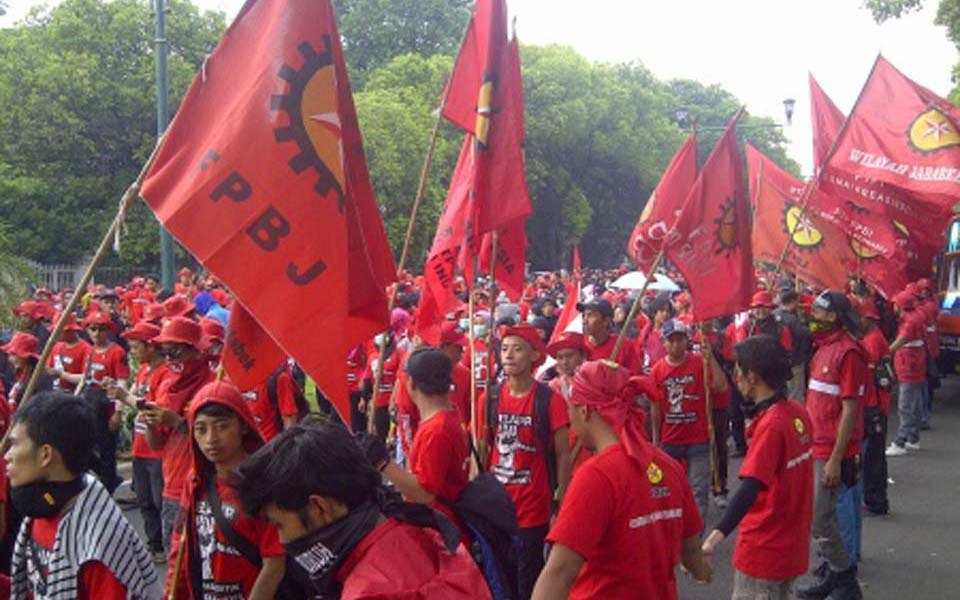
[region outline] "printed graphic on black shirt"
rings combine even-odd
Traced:
[[[492,472],[502,484],[531,484],[531,471],[529,467],[517,468],[516,463],[516,451],[521,451],[533,454],[537,451],[535,446],[524,444],[521,440],[521,431],[530,431],[522,437],[531,438],[534,434],[533,429],[533,417],[529,415],[503,414],[497,414],[498,420],[496,443],[496,447],[499,458],[498,464],[492,468]]]
[[[241,556],[239,552],[229,545],[221,542],[217,539],[215,518],[209,504],[206,500],[202,500],[197,504],[196,519],[196,527],[199,550],[201,557],[201,571],[205,600],[243,600],[243,591],[241,581],[216,581],[214,576],[213,565],[215,554],[220,553],[232,556]],[[238,512],[236,507],[225,504],[221,507],[225,518],[229,521],[235,521]]]

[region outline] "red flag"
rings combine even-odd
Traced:
[[[579,285],[582,280],[582,264],[580,252],[578,243],[573,246],[572,257],[572,274],[574,279],[577,283]]]
[[[500,229],[510,222],[533,213],[524,174],[524,107],[518,42],[507,38],[507,12],[504,0],[479,0],[448,85],[444,116],[471,136],[475,142],[475,154],[472,166],[471,199],[472,205],[467,229],[475,240],[471,244],[477,250],[482,235]]]
[[[949,211],[924,201],[915,194],[878,181],[852,176],[827,164],[819,181],[819,187],[827,196],[818,192],[817,203],[821,210],[832,210],[834,214],[848,215],[847,219],[857,224],[855,231],[851,232],[860,251],[875,259],[878,253],[889,258],[895,251],[908,253],[912,279],[923,277],[930,271],[932,257],[943,247],[946,225],[950,219]],[[811,75],[810,79],[812,114],[814,125],[814,143],[816,164],[823,165],[830,148],[841,131],[845,120],[843,114],[829,98]],[[870,242],[870,238],[882,241],[881,248]]]
[[[697,177],[697,150],[695,133],[691,135],[684,144],[678,149],[663,175],[654,192],[648,200],[635,227],[628,244],[628,254],[637,264],[640,270],[647,272],[652,266],[656,256],[660,252],[667,234],[673,226],[687,196],[695,184]]]
[[[348,415],[345,359],[350,350],[387,325],[385,287],[395,279],[395,269],[367,172],[362,143],[330,0],[263,0],[247,3],[189,89],[141,192],[159,219],[194,256],[232,290],[238,299],[286,353],[298,361],[344,416]]]
[[[579,301],[581,286],[579,280],[565,284],[566,300],[564,306],[558,318],[549,342],[552,343],[558,340],[579,312],[576,307]]]
[[[752,232],[752,247],[755,260],[775,265],[783,258],[783,267],[799,275],[806,282],[820,289],[844,289],[847,281],[847,270],[839,257],[843,255],[853,256],[847,244],[847,236],[838,228],[821,220],[813,211],[802,211],[801,206],[805,185],[771,161],[751,145],[746,144],[748,179],[751,187],[751,201],[754,207],[754,216]]]
[[[680,271],[689,286],[693,300],[693,319],[697,321],[734,314],[747,308],[756,287],[750,236],[750,208],[743,182],[741,155],[735,133],[735,126],[743,112],[742,107],[731,121],[722,137],[708,159],[687,198],[665,245],[665,253]]]
[[[905,76],[881,56],[878,56],[870,75],[851,113],[829,162],[829,166],[850,175],[883,182],[917,194],[917,199],[949,209],[960,195],[960,109]]]
[[[499,288],[503,290],[511,301],[518,302],[523,291],[525,279],[525,258],[527,243],[525,228],[526,218],[520,218],[513,221],[500,230],[497,248],[497,260],[495,276]],[[479,255],[479,267],[481,272],[490,274],[490,266],[492,250],[492,234],[484,236]]]
[[[232,381],[242,390],[253,389],[267,380],[270,376],[286,359],[286,354],[238,302],[234,302],[231,308],[222,357],[222,365]]]

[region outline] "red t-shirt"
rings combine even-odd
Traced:
[[[299,413],[294,392],[294,384],[286,370],[282,370],[276,378],[276,405],[271,402],[266,381],[256,388],[243,394],[248,407],[253,415],[258,431],[265,442],[268,442],[278,435],[281,431],[278,421],[282,422],[282,417],[296,417]]]
[[[111,343],[106,349],[100,350],[92,347],[84,362],[84,371],[91,375],[93,381],[87,384],[95,383],[99,384],[106,376],[118,381],[128,379],[131,375],[126,353],[119,345]]]
[[[879,328],[875,327],[866,334],[861,341],[867,356],[867,364],[866,391],[864,406],[869,407],[880,406],[883,414],[888,415],[890,402],[890,390],[880,389],[876,384],[876,374],[878,363],[889,356],[889,344]]]
[[[388,407],[393,394],[393,390],[405,358],[402,351],[397,349],[388,356],[384,363],[379,384],[379,390],[374,393],[375,403],[376,408]],[[363,379],[369,381],[373,384],[379,361],[379,353],[375,350],[370,353],[364,373]]]
[[[45,597],[46,592],[46,583],[50,561],[52,557],[57,529],[62,515],[58,515],[50,518],[37,518],[32,521],[31,540],[27,551],[27,598]],[[76,600],[94,600],[127,598],[126,586],[100,561],[88,561],[81,565],[78,574]]]
[[[155,394],[151,397],[151,390],[157,390],[165,377],[170,373],[166,363],[161,363],[156,369],[152,369],[148,362],[140,365],[135,378],[133,392],[147,401],[155,403]],[[147,426],[142,422],[138,413],[134,420],[134,432],[131,451],[131,455],[135,458],[150,459],[161,459],[163,455],[163,450],[153,450],[147,442],[145,437]]]
[[[440,411],[429,419],[420,423],[415,435],[410,457],[410,469],[423,489],[448,502],[454,502],[469,482],[469,454],[467,436],[456,409]],[[458,524],[455,514],[443,503],[435,501],[433,508],[440,510]]]
[[[660,443],[667,445],[690,445],[707,443],[709,438],[706,411],[704,384],[704,368],[702,356],[689,352],[683,362],[678,365],[672,365],[665,356],[652,367],[650,375],[658,393],[650,400],[661,404]]]
[[[643,366],[642,362],[637,355],[635,343],[630,340],[625,340],[619,351],[619,364],[635,375],[639,375],[643,373]],[[610,358],[613,352],[614,347],[618,338],[617,334],[611,334],[605,342],[598,346],[594,346],[591,342],[588,336],[585,341],[588,350],[589,360],[593,361]]]
[[[657,362],[666,355],[666,350],[664,346],[661,334],[659,329],[655,328],[652,321],[647,321],[640,336],[636,341],[638,353],[642,358],[645,372],[649,372],[649,369]]]
[[[677,596],[674,568],[680,561],[683,540],[698,535],[703,526],[690,486],[680,466],[662,452],[649,445],[649,460],[638,461],[628,456],[623,446],[617,444],[604,449],[579,468],[566,494],[558,517],[547,538],[548,542],[564,545],[584,558],[585,562],[569,594],[570,600],[604,598],[643,598],[647,600],[675,600]]]
[[[163,493],[163,498],[180,501],[186,479],[192,467],[192,441],[187,431],[174,430],[162,428],[160,433],[165,439],[163,449],[162,467],[164,484]],[[192,398],[188,399],[183,405],[178,406],[173,404],[166,390],[176,377],[171,372],[171,376],[165,378],[159,387],[156,399],[158,406],[172,410],[182,417],[186,416]],[[208,375],[206,382],[208,383],[214,379],[214,375],[211,371]],[[203,386],[197,386],[197,391]]]
[[[451,375],[452,382],[449,397],[450,402],[457,410],[465,429],[468,429],[471,417],[470,396],[470,370],[459,363],[454,365]]]
[[[897,333],[897,337],[904,337],[908,340],[905,346],[895,352],[893,361],[896,374],[899,381],[907,383],[917,383],[927,381],[926,366],[925,331],[926,326],[924,315],[916,311],[911,311],[901,316]]]
[[[552,494],[545,460],[554,460],[554,456],[545,456],[535,431],[534,398],[537,386],[521,397],[513,397],[506,382],[501,388],[496,421],[496,431],[489,432],[490,439],[495,440],[491,445],[490,470],[505,487],[514,502],[520,527],[535,527],[547,524],[550,518]],[[560,395],[553,393],[550,402],[550,429],[552,433],[570,425],[566,403]],[[480,401],[485,415],[486,399],[485,393]]]
[[[780,580],[794,578],[804,573],[808,566],[812,519],[814,478],[811,439],[811,422],[804,406],[792,399],[777,402],[751,422],[747,430],[749,448],[739,473],[741,479],[752,477],[764,485],[753,505],[740,524],[733,560],[736,569],[754,578]]]
[[[203,583],[204,598],[248,598],[259,574],[260,569],[240,555],[216,525],[215,519],[205,491],[200,495],[195,510],[195,521],[201,566],[200,570]],[[277,529],[266,520],[254,519],[243,513],[234,489],[218,479],[217,488],[223,513],[238,535],[252,543],[259,551],[261,558],[284,556],[284,551],[279,541]]]
[[[56,368],[66,373],[75,374],[82,374],[87,356],[91,350],[91,346],[85,342],[81,340],[71,346],[62,341],[56,343],[47,361],[47,367]],[[77,385],[60,378],[53,381],[54,389],[72,393]]]

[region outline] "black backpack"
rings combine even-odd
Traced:
[[[558,486],[557,468],[554,450],[554,442],[550,424],[550,402],[554,391],[545,383],[537,382],[534,397],[534,405],[533,424],[536,438],[539,442],[540,449],[543,453],[547,469],[551,494],[555,494]],[[486,400],[486,416],[488,435],[492,435],[496,430],[498,423],[497,419],[500,396],[503,385],[498,383],[491,386]]]
[[[266,385],[267,395],[269,401],[274,408],[275,421],[279,431],[283,431],[284,428],[280,411],[277,386],[279,377],[287,368],[287,364],[285,363],[268,378]],[[303,391],[304,386],[297,381],[296,373],[287,372],[290,377],[292,385],[294,398],[297,408],[297,418],[298,422],[310,414],[310,408]]]

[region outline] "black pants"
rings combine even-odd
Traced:
[[[390,420],[389,407],[377,407],[375,410],[374,418],[376,434],[379,439],[386,442],[387,436],[389,432]]]
[[[716,455],[716,461],[717,477],[719,489],[716,489],[717,485],[714,485],[714,494],[728,494],[727,482],[728,476],[728,457],[727,438],[729,434],[729,420],[728,411],[724,409],[713,409],[714,435],[714,440]]]
[[[354,433],[360,433],[366,431],[366,427],[367,423],[365,414],[359,410],[359,405],[362,400],[362,396],[361,392],[358,391],[349,393],[350,413],[351,426]]]
[[[134,457],[132,463],[133,485],[140,513],[142,517],[149,550],[154,552],[163,551],[163,544],[161,524],[161,514],[163,483],[161,459],[138,458]]]
[[[117,432],[110,431],[107,424],[100,424],[97,429],[96,441],[97,455],[94,466],[94,472],[111,496],[121,481],[117,473],[116,453],[117,449]]]
[[[737,449],[745,452],[747,448],[747,442],[745,436],[745,426],[744,417],[741,409],[742,397],[735,384],[732,384],[730,390],[731,394],[729,412],[729,419],[730,431]]]
[[[530,600],[537,580],[545,564],[544,553],[546,536],[548,532],[548,524],[538,527],[520,528],[515,540],[515,544],[518,563],[518,583],[519,593],[518,600]]]
[[[879,407],[866,407],[864,411],[863,469],[864,503],[871,512],[879,514],[885,514],[889,512],[889,503],[887,495],[887,484],[888,476],[885,452],[887,429],[887,417],[882,414]]]

